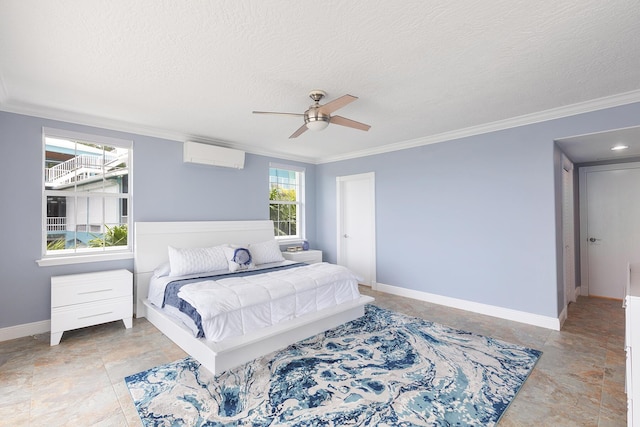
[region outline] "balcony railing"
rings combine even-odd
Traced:
[[[103,173],[105,169],[108,170],[114,167],[122,161],[122,156],[118,156],[106,154],[103,156],[90,155],[82,154],[49,168],[45,169],[45,182],[55,184],[66,184]]]
[[[65,231],[66,229],[66,217],[47,217],[46,219],[46,223],[47,231]]]

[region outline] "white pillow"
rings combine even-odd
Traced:
[[[227,269],[228,265],[222,246],[203,248],[176,248],[169,246],[168,248],[170,265],[171,269],[170,276],[179,276]]]
[[[251,254],[255,265],[284,261],[280,248],[278,244],[275,240],[269,240],[261,243],[249,244],[248,248]]]
[[[154,271],[153,275],[156,277],[162,277],[167,276],[171,273],[170,264],[168,261],[159,265]]]
[[[243,247],[233,246],[235,247],[228,246],[223,249],[228,263],[228,269],[232,272],[254,268],[255,265],[252,258],[251,252],[247,248]]]

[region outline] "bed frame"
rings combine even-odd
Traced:
[[[194,337],[190,330],[166,315],[146,300],[150,279],[155,268],[168,260],[167,246],[182,247],[204,247],[228,243],[245,244],[263,242],[273,238],[273,222],[269,220],[258,221],[206,221],[184,222],[136,222],[134,228],[135,255],[134,260],[134,283],[135,313],[136,317],[145,317],[162,332],[212,373],[217,374],[294,343],[364,315],[364,305],[375,300],[368,296],[362,296],[358,300],[296,318],[243,336],[235,337],[216,343]]]

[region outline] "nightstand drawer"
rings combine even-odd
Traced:
[[[103,301],[92,302],[80,305],[60,307],[52,309],[51,324],[51,331],[55,333],[118,320],[126,318],[131,318],[133,309],[131,297],[126,296]]]
[[[127,270],[115,270],[95,273],[78,274],[52,277],[51,282],[52,287],[51,302],[52,307],[66,306],[110,299],[132,295],[133,289],[132,274]]]
[[[133,300],[133,277],[131,272],[127,270],[112,270],[89,273],[51,277],[51,346],[58,345],[64,332],[65,331],[117,320],[122,320],[126,328],[132,328]]]

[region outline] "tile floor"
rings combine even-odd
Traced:
[[[478,333],[539,349],[544,353],[531,375],[501,420],[498,426],[626,426],[626,397],[624,391],[624,312],[619,301],[580,297],[578,302],[570,305],[568,320],[559,332],[376,292],[363,288],[361,292],[375,296],[379,306]],[[141,426],[140,422],[123,379],[127,375],[184,357],[184,353],[144,319],[134,319],[134,328],[126,330],[120,321],[64,333],[60,346],[50,347],[48,334],[0,342],[0,426]]]

